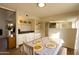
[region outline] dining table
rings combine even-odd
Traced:
[[[34,50],[34,54],[37,55],[57,55],[59,51],[62,46],[62,44],[63,44],[61,39],[59,39],[59,42],[57,39],[58,42],[51,40],[47,37],[42,38],[36,39],[30,42],[26,42],[24,43],[34,48],[34,46],[39,45],[42,47],[39,49],[32,49]],[[51,42],[51,43],[55,42],[56,46],[55,44],[55,47],[52,47],[50,48],[45,45]],[[39,43],[40,40],[41,43]],[[37,43],[37,41],[38,41],[38,42]]]

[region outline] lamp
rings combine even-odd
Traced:
[[[11,30],[13,27],[14,26],[13,23],[9,23],[8,26],[8,30]]]
[[[45,7],[46,4],[44,3],[38,3],[38,5],[37,3],[38,7]]]

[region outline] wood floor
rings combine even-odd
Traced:
[[[23,55],[23,54],[20,54],[20,48],[16,49],[14,48],[14,49],[9,49],[9,50],[7,49],[0,51],[0,55]],[[74,50],[70,48],[67,48],[67,55],[74,55]],[[25,55],[25,54],[24,54]]]
[[[67,55],[74,55],[74,49],[68,48],[67,49]]]

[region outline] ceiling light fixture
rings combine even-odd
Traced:
[[[47,5],[44,3],[38,3],[38,5],[37,3],[38,7],[45,7]]]

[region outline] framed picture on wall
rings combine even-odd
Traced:
[[[49,28],[56,28],[56,23],[49,23]]]

